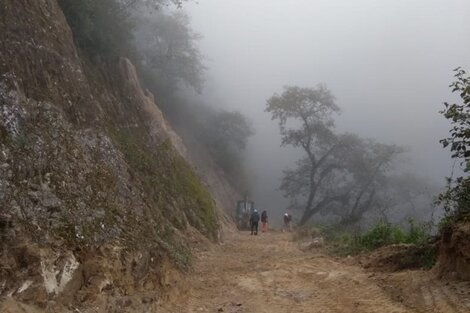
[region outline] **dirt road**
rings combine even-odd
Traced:
[[[251,312],[262,313],[319,312],[323,313],[336,312],[340,313],[357,312],[425,312],[466,313],[470,312],[470,302],[469,285],[463,285],[457,290],[428,278],[429,274],[419,271],[397,274],[381,275],[368,272],[351,262],[331,257],[320,251],[302,252],[290,238],[290,234],[272,233],[251,236],[246,232],[230,234],[224,244],[198,254],[195,271],[192,275],[192,287],[184,308],[177,309],[181,312]]]

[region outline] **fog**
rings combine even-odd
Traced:
[[[283,85],[297,85],[303,87],[311,87],[324,82],[335,96],[343,112],[337,122],[339,129],[381,141],[405,146],[410,149],[405,167],[442,185],[451,171],[452,162],[447,151],[443,150],[438,141],[447,135],[450,124],[438,113],[443,102],[457,100],[448,87],[453,78],[452,70],[458,66],[470,69],[470,24],[467,15],[470,10],[470,0],[416,0],[412,1],[398,0],[300,0],[296,1],[278,0],[201,0],[185,4],[184,8],[191,18],[192,28],[203,36],[200,45],[201,52],[206,56],[208,69],[205,89],[200,98],[230,110],[238,110],[250,118],[256,131],[247,150],[247,163],[254,180],[252,197],[259,209],[273,209],[280,212],[288,205],[279,188],[282,170],[295,162],[299,153],[281,146],[278,126],[264,110],[268,98],[275,92],[282,92]]]

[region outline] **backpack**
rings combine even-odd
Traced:
[[[259,222],[260,217],[258,212],[253,212],[251,216],[251,221],[254,222]]]

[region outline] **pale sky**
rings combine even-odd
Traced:
[[[266,99],[276,92],[281,92],[284,85],[313,86],[323,82],[331,89],[343,111],[338,121],[338,129],[383,141],[406,146],[411,149],[408,167],[420,174],[441,181],[451,171],[449,153],[443,150],[437,141],[447,135],[450,125],[438,112],[443,102],[457,99],[447,87],[452,80],[452,69],[461,65],[470,71],[470,0],[225,0],[200,0],[184,6],[192,21],[193,29],[204,36],[199,46],[208,59],[208,80],[203,97],[225,108],[238,110],[251,118],[257,132],[250,142],[249,165],[256,178],[255,200],[260,208],[286,205],[278,188],[282,169],[295,162],[296,156],[284,148],[279,147],[280,139],[277,126],[264,111]]]

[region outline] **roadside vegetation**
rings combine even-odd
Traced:
[[[366,255],[382,249],[391,249],[389,257],[394,258],[393,262],[396,267],[403,268],[418,268],[429,269],[436,263],[437,253],[436,236],[432,230],[433,228],[431,223],[418,223],[410,218],[407,226],[400,226],[384,222],[379,222],[365,231],[342,230],[336,225],[317,225],[310,227],[302,227],[294,233],[294,240],[304,241],[308,238],[314,242],[322,242],[326,250],[333,255],[341,257],[346,257]]]
[[[384,246],[395,244],[407,244],[424,245],[428,243],[432,237],[429,224],[418,224],[410,219],[408,227],[402,227],[388,223],[380,222],[363,233],[345,232],[337,232],[334,228],[326,227],[322,229],[322,233],[325,239],[330,246],[332,252],[341,255],[355,255],[360,253],[374,250]]]
[[[450,85],[452,92],[460,94],[461,103],[444,103],[445,107],[440,113],[450,121],[452,127],[449,132],[449,137],[445,138],[440,141],[444,148],[450,148],[451,156],[455,161],[453,171],[463,173],[455,177],[451,176],[447,178],[447,189],[438,196],[437,204],[442,205],[446,213],[440,224],[441,231],[451,226],[455,223],[462,220],[468,220],[470,216],[470,177],[467,175],[470,170],[470,78],[462,68],[455,68],[455,81]]]

